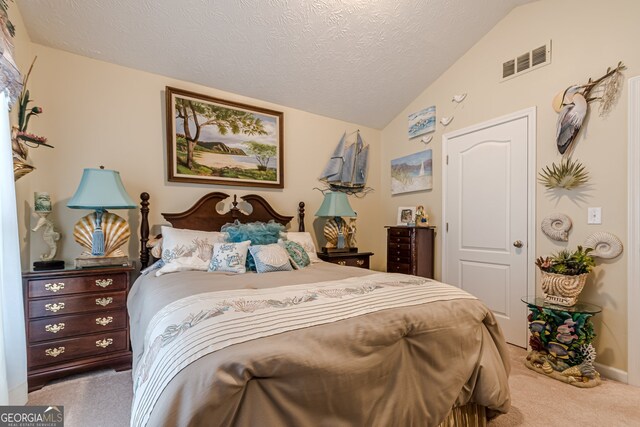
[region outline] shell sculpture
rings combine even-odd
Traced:
[[[105,245],[105,256],[113,257],[126,255],[119,248],[127,242],[131,233],[128,223],[122,218],[115,214],[108,212],[104,212],[101,227],[104,233]],[[96,227],[96,213],[94,212],[80,219],[74,226],[74,240],[83,247],[91,254],[92,236],[93,232]]]
[[[340,228],[345,239],[345,243],[349,241],[348,237],[349,235],[349,229],[345,221],[341,221],[339,226],[335,219],[329,219],[324,228],[324,235],[327,241],[327,248],[336,248],[338,240],[339,228]]]
[[[560,213],[554,213],[544,218],[541,224],[541,228],[544,234],[553,240],[567,242],[568,240],[568,233],[572,226],[572,221],[568,216]]]
[[[619,238],[611,233],[605,232],[595,232],[586,239],[584,243],[584,247],[594,249],[589,255],[596,257],[607,259],[615,258],[623,252],[623,245]]]

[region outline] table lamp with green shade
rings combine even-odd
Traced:
[[[319,217],[325,217],[332,218],[325,223],[324,230],[324,235],[327,240],[327,246],[322,248],[323,252],[348,252],[349,248],[345,241],[346,237],[347,227],[342,217],[355,217],[356,215],[350,205],[346,194],[341,192],[326,192],[322,203],[315,215]]]
[[[66,205],[70,208],[77,209],[91,209],[96,210],[77,221],[74,230],[74,240],[87,250],[76,261],[76,267],[83,267],[117,265],[128,264],[128,259],[120,247],[126,243],[130,236],[130,229],[126,221],[117,215],[107,211],[107,209],[131,209],[137,207],[127,193],[122,183],[119,172],[112,170],[105,169],[102,165],[99,169],[88,168],[84,169],[81,181],[75,193]]]

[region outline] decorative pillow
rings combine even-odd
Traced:
[[[245,266],[247,255],[247,250],[251,242],[248,240],[243,242],[233,243],[214,243],[213,255],[210,261],[208,272],[218,271],[222,272],[243,273],[247,271]]]
[[[162,237],[158,238],[156,237],[150,237],[146,245],[147,247],[151,249],[150,252],[153,257],[157,259],[161,259],[162,257],[162,241],[163,241]]]
[[[188,257],[182,257],[174,259],[172,262],[164,264],[156,273],[156,276],[160,276],[164,274],[169,273],[184,271],[202,271],[202,260],[195,255]],[[164,262],[162,259],[157,262]],[[206,267],[204,270],[206,271]]]
[[[287,232],[284,240],[291,241],[297,243],[302,246],[308,255],[311,263],[321,262],[317,255],[315,245],[311,236],[310,232]]]
[[[301,269],[309,265],[311,261],[310,260],[309,256],[303,247],[299,244],[295,242],[291,241],[285,241],[281,239],[277,242],[281,246],[287,251],[289,259],[294,269]]]
[[[250,246],[249,250],[255,261],[256,271],[259,273],[265,273],[277,271],[291,271],[292,267],[289,261],[289,256],[286,250],[281,246],[277,244],[271,244],[267,245],[262,245]]]
[[[182,258],[190,258],[187,262],[180,263],[182,266],[191,265],[193,269],[206,271],[212,256],[214,243],[220,243],[225,242],[228,235],[222,232],[208,232],[193,230],[171,228],[173,227],[161,226],[162,237],[162,259],[166,265],[176,262]]]
[[[250,240],[252,245],[264,245],[277,243],[281,231],[284,230],[284,226],[273,221],[267,223],[261,222],[257,222],[242,224],[237,221],[231,224],[226,224],[220,229],[229,235],[228,242],[241,242],[246,240]],[[246,268],[250,271],[256,271],[255,263],[251,254],[247,258],[247,263]]]

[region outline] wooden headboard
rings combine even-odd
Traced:
[[[219,213],[216,208],[219,203],[229,198],[230,195],[220,192],[212,192],[202,197],[189,209],[180,213],[162,213],[162,215],[173,227],[206,231],[219,231],[222,226],[228,223],[232,223],[237,220],[242,223],[254,222],[258,221],[265,222],[272,220],[286,226],[294,217],[278,214],[263,197],[254,194],[242,196],[240,199],[250,204],[252,208],[251,213],[244,213],[238,206],[237,196],[233,195],[232,207],[225,213]],[[148,220],[150,195],[146,191],[140,194],[141,202],[140,242],[141,244],[140,257],[142,268],[146,267],[149,262],[150,248],[146,247],[149,239],[149,224]],[[298,231],[305,231],[304,221],[305,211],[305,203],[301,201],[298,205]]]

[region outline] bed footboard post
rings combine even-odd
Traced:
[[[140,227],[140,241],[141,245],[140,252],[140,256],[141,270],[147,267],[149,260],[149,248],[147,247],[147,243],[149,239],[149,222],[148,224],[149,202],[150,196],[146,191],[140,194],[141,204],[140,212],[142,217]]]
[[[300,201],[298,211],[299,232],[304,232],[305,230],[304,218],[305,216],[305,203]]]

